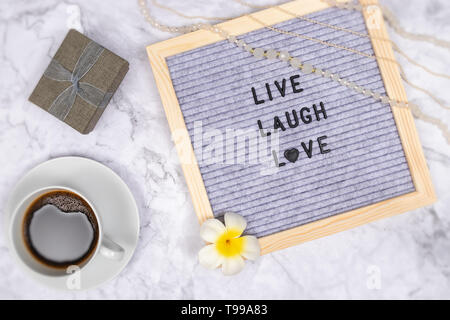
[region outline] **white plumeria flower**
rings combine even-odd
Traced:
[[[260,256],[260,247],[257,238],[253,236],[241,236],[247,225],[246,220],[240,215],[233,213],[227,213],[224,215],[225,225],[220,221],[216,219],[208,219],[202,224],[200,232],[201,237],[210,244],[201,249],[199,253],[199,260],[202,265],[210,269],[214,269],[221,266],[223,274],[228,275],[238,274],[245,266],[244,259],[255,260]]]

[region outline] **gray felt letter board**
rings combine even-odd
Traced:
[[[234,129],[258,129],[258,124],[267,130],[278,126],[279,138],[278,160],[281,165],[275,174],[263,175],[259,164],[232,164],[198,161],[198,166],[213,215],[219,217],[230,211],[243,215],[249,223],[246,232],[260,238],[416,191],[391,107],[339,84],[335,81],[312,74],[306,74],[277,59],[259,59],[228,41],[224,40],[168,56],[165,60],[175,94],[191,141],[195,139],[195,126],[201,123],[203,131]],[[284,50],[306,62],[338,74],[342,77],[381,94],[387,94],[377,61],[357,54],[265,28],[260,28],[238,36],[254,47]],[[273,25],[280,29],[299,33],[374,55],[371,39],[294,18]],[[368,34],[366,23],[361,12],[329,8],[307,14],[308,18]],[[193,144],[196,158],[202,159],[210,141],[204,139],[201,144]],[[235,152],[224,146],[224,152]],[[293,122],[297,113],[298,125]]]

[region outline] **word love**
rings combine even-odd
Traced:
[[[313,151],[314,145],[316,142],[320,153],[321,154],[325,154],[330,152],[331,150],[327,148],[326,148],[328,144],[323,141],[328,138],[327,137],[326,135],[318,137],[315,141],[311,140],[307,141],[309,142],[301,142],[301,150],[305,153],[308,158],[312,158],[313,156]],[[298,160],[300,153],[300,151],[296,148],[289,148],[291,149],[287,149],[284,153],[284,157],[290,162],[294,163]],[[282,162],[279,166],[283,166]]]

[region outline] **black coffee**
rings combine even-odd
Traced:
[[[33,201],[27,210],[24,216],[23,227],[23,234],[26,245],[34,257],[40,262],[48,266],[58,268],[66,268],[71,265],[81,265],[89,258],[96,248],[99,236],[98,223],[93,210],[85,200],[76,194],[65,190],[53,191],[42,195]]]

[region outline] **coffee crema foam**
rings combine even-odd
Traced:
[[[23,237],[27,247],[33,256],[40,262],[48,266],[58,268],[65,268],[71,265],[79,265],[84,263],[91,255],[95,250],[98,240],[98,222],[92,209],[86,201],[76,194],[65,190],[53,191],[40,196],[30,205],[25,214],[23,226]]]

